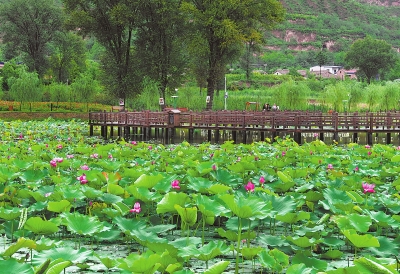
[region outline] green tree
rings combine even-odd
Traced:
[[[320,70],[320,80],[321,78],[321,67],[327,63],[327,59],[328,59],[326,52],[326,50],[324,49],[320,50],[316,55],[316,59],[318,66],[319,64]]]
[[[368,36],[366,38],[355,41],[350,48],[350,50],[346,53],[345,60],[348,66],[353,67],[358,69],[365,74],[368,83],[370,83],[372,78],[378,75],[380,71],[388,70],[395,65],[397,58],[396,54],[391,45],[386,42],[382,40],[373,39],[372,37]]]
[[[130,73],[133,68],[132,52],[133,38],[133,34],[137,17],[139,0],[112,0],[108,1],[86,0],[63,0],[65,9],[69,16],[66,22],[67,27],[71,29],[75,29],[79,28],[81,34],[93,34],[102,46],[106,49],[102,59],[105,73],[103,79],[105,85],[114,95],[125,100],[127,96],[134,92],[133,80]]]
[[[395,83],[391,82],[393,83],[388,83],[383,87],[383,91],[381,97],[381,105],[382,109],[388,110],[397,109],[399,108],[400,90],[400,85],[399,83]]]
[[[350,80],[348,81],[344,81],[347,86],[348,92],[348,111],[350,112],[352,108],[357,109],[358,104],[361,102],[365,95],[364,92],[363,87],[363,83]]]
[[[75,82],[71,84],[71,94],[72,96],[71,101],[77,101],[87,103],[87,111],[89,111],[88,107],[88,103],[94,98],[95,94],[99,92],[100,91],[100,87],[99,83],[95,80],[88,74],[81,74],[76,80]]]
[[[84,71],[85,67],[86,54],[85,46],[83,41],[80,37],[75,34],[71,32],[58,32],[55,36],[54,41],[51,45],[52,51],[50,58],[50,67],[51,73],[57,82],[72,82],[78,75]]]
[[[0,5],[0,27],[3,34],[3,40],[9,48],[23,53],[23,62],[29,67],[30,71],[37,71],[40,75],[46,70],[46,46],[53,39],[55,32],[61,28],[61,7],[55,5],[54,1],[50,0],[13,0],[11,1],[6,1]]]
[[[149,77],[158,84],[161,97],[165,98],[166,90],[173,90],[180,85],[183,75],[183,71],[187,64],[188,59],[183,42],[183,38],[186,31],[184,20],[180,13],[176,12],[179,7],[180,1],[176,0],[147,0],[140,3],[138,11],[141,17],[136,34],[135,45],[135,72],[139,77],[135,78],[142,79]]]
[[[21,103],[40,101],[42,95],[42,91],[40,87],[40,81],[37,72],[28,72],[27,67],[25,66],[21,66],[17,68],[18,73],[18,77],[12,77],[8,79],[8,84],[10,88],[10,94],[13,99]]]
[[[336,111],[345,111],[348,105],[349,94],[347,89],[346,84],[341,81],[334,84],[327,85],[325,88],[323,96],[323,100],[330,106],[327,107],[331,107]]]
[[[366,87],[364,91],[365,101],[367,103],[368,107],[368,111],[374,110],[375,106],[377,106],[384,91],[384,87],[380,85],[376,84],[371,84]]]
[[[180,9],[187,15],[188,22],[191,22],[192,36],[200,37],[204,42],[193,49],[192,54],[196,54],[199,47],[206,47],[199,50],[202,54],[206,51],[208,64],[207,75],[207,96],[211,96],[207,104],[207,109],[212,109],[214,93],[218,78],[221,74],[221,69],[225,69],[226,66],[238,53],[237,49],[247,42],[252,32],[263,32],[267,29],[269,29],[277,23],[283,21],[284,15],[284,10],[282,5],[279,1],[273,0],[222,0],[218,1],[200,0],[184,0]]]

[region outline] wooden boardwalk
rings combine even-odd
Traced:
[[[336,113],[338,112],[329,113],[302,111],[220,111],[182,112],[175,110],[158,112],[146,111],[120,112],[89,112],[90,135],[93,135],[94,127],[101,127],[101,136],[105,138],[113,137],[114,127],[118,127],[118,136],[128,139],[132,136],[142,135],[144,140],[150,140],[152,132],[162,135],[165,143],[169,143],[176,129],[181,129],[185,128],[189,130],[189,142],[193,141],[193,131],[197,129],[208,130],[208,140],[211,141],[211,131],[217,131],[221,130],[232,131],[233,140],[237,142],[236,135],[237,131],[259,131],[263,141],[266,132],[275,137],[281,132],[292,133],[296,142],[301,143],[301,133],[318,133],[322,141],[326,133],[333,134],[336,141],[338,134],[344,132],[351,133],[355,142],[359,133],[367,133],[367,144],[372,144],[372,133],[387,133],[386,143],[390,144],[391,134],[400,132],[400,112]],[[243,134],[245,143],[246,134]]]

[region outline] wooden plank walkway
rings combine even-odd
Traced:
[[[263,139],[263,133],[268,132],[275,136],[281,132],[293,133],[295,141],[301,143],[301,133],[318,133],[322,140],[325,133],[333,133],[335,137],[342,132],[352,133],[357,140],[357,133],[367,133],[367,143],[372,143],[372,133],[386,133],[390,143],[390,133],[400,133],[400,112],[336,113],[329,113],[302,111],[220,111],[182,112],[175,110],[158,112],[146,111],[120,112],[93,112],[89,113],[90,134],[93,135],[93,130],[96,126],[101,127],[101,135],[105,138],[113,135],[113,127],[118,127],[118,136],[128,138],[133,135],[142,134],[147,141],[152,129],[161,129],[166,143],[172,138],[175,129],[181,129],[185,128],[189,130],[189,142],[193,134],[194,129],[208,130],[211,141],[211,131],[228,130],[235,136],[237,131],[260,131]]]

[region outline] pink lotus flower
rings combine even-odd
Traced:
[[[24,139],[24,137],[22,133],[19,135],[19,139]]]
[[[62,144],[58,144],[56,148],[58,149],[62,149],[63,148]]]
[[[369,193],[375,193],[374,187],[375,189],[375,184],[362,183],[363,191],[364,189],[364,194]]]
[[[93,154],[92,155],[91,153],[90,158],[97,159],[99,158],[99,155],[96,153]]]
[[[88,179],[87,181],[86,176],[84,173],[82,175],[77,177],[77,180],[81,181],[80,182],[80,184],[84,184],[88,183]]]
[[[368,145],[365,145],[365,147],[366,149],[370,149],[371,148],[370,145],[366,144]]]
[[[179,180],[173,180],[171,183],[171,187],[175,189],[180,189],[179,183],[180,184]]]
[[[130,210],[129,212],[132,213],[140,213],[141,211],[141,206],[139,202],[137,202],[133,205],[135,206],[131,209]]]
[[[318,137],[318,133],[314,133],[313,136],[313,137],[317,138]]]
[[[400,146],[399,146],[395,149],[400,150]]]
[[[259,180],[259,181],[262,186],[265,182],[265,180],[264,176],[261,176]]]
[[[257,161],[259,160],[259,157],[255,156],[254,160]]]
[[[210,159],[213,158],[214,154],[215,153],[211,153],[210,155]]]
[[[57,165],[57,163],[54,159],[50,161],[50,165],[53,167],[56,167]]]
[[[371,151],[368,151],[368,152],[369,157],[372,153]]]
[[[108,154],[108,158],[110,159],[114,159],[113,158],[112,154]]]
[[[74,155],[70,154],[68,154],[66,155],[67,159],[71,159],[74,158]]]
[[[284,151],[282,151],[282,156],[285,156],[286,154],[286,152]]]
[[[327,167],[328,170],[332,170],[333,169],[333,165],[332,164],[328,164]]]
[[[56,167],[57,165],[57,163],[59,163],[63,162],[63,158],[56,157],[54,158],[50,161],[50,165],[53,167]]]
[[[133,145],[137,145],[137,142],[135,141],[131,141],[132,146]]]
[[[310,151],[310,155],[313,155],[313,153],[314,152]]]
[[[214,163],[212,166],[212,170],[215,170],[213,171],[217,170],[217,167]]]
[[[83,170],[89,170],[90,169],[88,165],[84,164],[86,165],[82,165],[80,168]]]
[[[253,183],[249,181],[247,184],[246,186],[245,184],[245,190],[248,192],[254,192],[254,189],[255,187]]]
[[[358,172],[359,171],[359,167],[358,166],[354,168],[354,172]]]
[[[152,146],[150,144],[148,147],[149,150],[152,150]]]

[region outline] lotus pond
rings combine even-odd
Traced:
[[[274,142],[260,142],[236,145],[229,142],[216,146],[209,144],[192,145],[186,142],[168,146],[133,141],[115,140],[106,143],[100,139],[87,137],[88,126],[86,122],[74,121],[62,122],[49,119],[45,121],[0,123],[1,138],[0,145],[0,233],[0,273],[11,273],[185,273],[398,273],[399,266],[400,184],[400,147],[385,145],[328,145],[316,139],[300,146],[289,138],[278,139]]]

